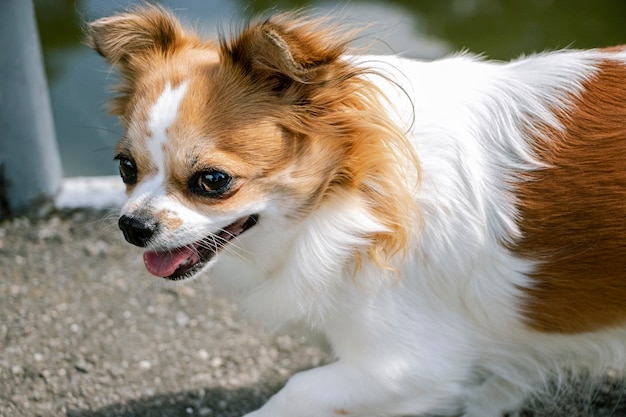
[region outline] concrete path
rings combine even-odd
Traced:
[[[116,226],[116,217],[101,211],[76,210],[59,213],[44,220],[17,219],[0,224],[0,416],[55,416],[86,417],[124,416],[188,416],[235,417],[258,407],[297,370],[318,365],[329,358],[302,340],[283,335],[272,335],[257,325],[241,320],[234,306],[212,295],[208,278],[186,286],[175,286],[148,275],[144,269],[140,250],[124,243]],[[524,416],[626,416],[624,382],[609,377],[604,381],[590,385],[585,381],[558,401],[544,401],[537,405],[538,413],[525,412]]]

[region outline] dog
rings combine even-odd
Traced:
[[[148,272],[171,281],[189,281],[205,273],[218,291],[240,303],[247,314],[276,330],[299,331],[327,343],[337,361],[295,375],[264,406],[246,417],[386,416],[427,414],[493,417],[518,410],[526,398],[565,369],[595,373],[626,369],[626,47],[546,52],[508,62],[490,62],[465,52],[427,63],[394,56],[349,55],[348,46],[355,32],[296,12],[251,21],[234,36],[204,41],[162,7],[146,5],[88,23],[86,39],[122,76],[110,108],[126,129],[115,153],[128,197],[118,222],[127,242],[145,249],[144,260]]]

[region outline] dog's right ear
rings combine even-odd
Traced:
[[[309,19],[296,13],[289,13],[275,16],[263,21],[253,22],[238,35],[229,41],[222,38],[221,47],[221,54],[224,61],[243,68],[243,72],[250,75],[257,85],[268,85],[275,91],[287,90],[293,83],[301,87],[326,80],[332,71],[333,65],[339,61],[356,31],[349,32],[329,23],[327,19]]]
[[[158,6],[149,5],[139,7],[128,12],[102,18],[87,24],[86,31],[86,43],[106,59],[109,63],[118,67],[123,73],[127,74],[137,70],[139,66],[146,63],[146,58],[156,54],[165,55],[185,36],[178,20],[170,13]]]

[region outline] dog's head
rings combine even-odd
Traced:
[[[249,239],[259,242],[279,239],[335,195],[350,195],[373,220],[376,226],[359,232],[369,242],[364,251],[379,259],[401,250],[406,239],[406,220],[410,198],[403,190],[397,152],[413,157],[403,136],[383,113],[378,91],[367,79],[366,72],[343,59],[347,38],[337,36],[318,22],[285,15],[251,24],[232,40],[206,41],[183,29],[177,19],[161,8],[149,6],[95,21],[87,27],[88,44],[119,69],[122,79],[112,104],[112,112],[119,116],[126,131],[116,150],[120,173],[127,187],[128,200],[123,207],[119,224],[128,242],[147,249],[143,258],[150,273],[175,280],[191,277]]]

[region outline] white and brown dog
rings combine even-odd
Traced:
[[[388,416],[426,413],[489,417],[516,410],[538,384],[580,363],[595,372],[626,368],[626,48],[546,53],[506,63],[489,62],[464,54],[433,62],[419,62],[392,56],[346,56],[349,35],[296,15],[283,15],[252,23],[230,40],[207,41],[184,29],[173,15],[156,6],[146,6],[92,22],[87,28],[89,44],[121,71],[122,81],[112,107],[127,131],[117,148],[120,172],[129,194],[118,224],[129,242],[146,249],[144,259],[148,272],[172,280],[191,280],[199,274],[209,274],[215,287],[240,302],[247,313],[274,328],[303,330],[328,342],[337,361],[296,375],[267,404],[248,417]]]

